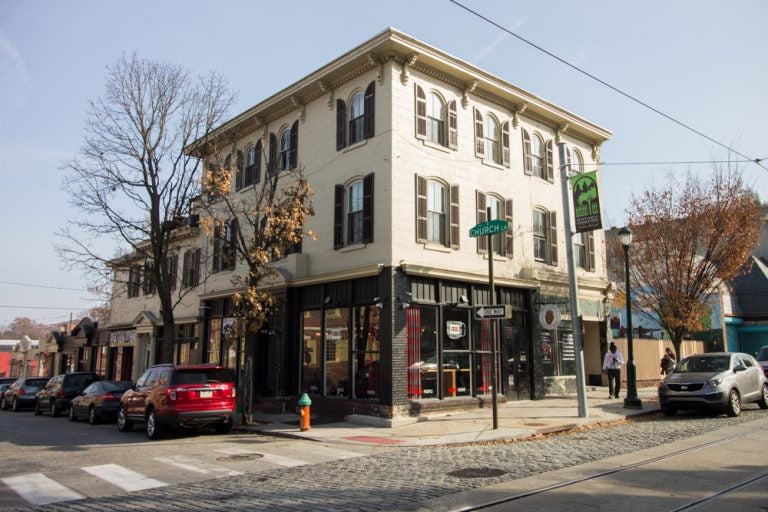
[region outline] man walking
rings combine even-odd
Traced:
[[[612,341],[609,346],[609,351],[606,353],[603,364],[603,370],[607,372],[609,391],[609,398],[619,398],[620,384],[620,369],[624,362],[624,356],[617,350],[616,346]]]

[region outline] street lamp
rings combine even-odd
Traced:
[[[632,327],[631,304],[630,278],[629,267],[629,248],[632,242],[633,234],[629,227],[623,227],[618,232],[618,236],[624,251],[626,285],[625,287],[627,322],[628,358],[627,369],[627,395],[624,401],[624,408],[642,408],[642,403],[640,399],[637,395],[636,382],[636,370],[633,352],[633,338]]]

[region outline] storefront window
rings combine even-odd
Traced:
[[[476,393],[478,396],[489,395],[492,393],[492,341],[491,320],[482,320],[475,323],[475,330],[476,348],[474,380]]]
[[[326,394],[330,396],[347,396],[351,393],[349,375],[349,352],[350,348],[349,339],[349,310],[345,308],[334,308],[325,311],[325,337],[326,349],[325,353],[326,375]]]
[[[235,319],[231,317],[225,317],[222,322],[222,331],[221,340],[224,351],[223,352],[223,366],[234,369],[236,367],[237,351],[237,342],[234,330]]]
[[[323,390],[322,385],[322,362],[319,355],[323,354],[322,347],[322,320],[321,311],[305,311],[302,316],[303,320],[302,330],[303,340],[302,392],[315,395],[322,394]]]
[[[222,329],[221,331],[222,323],[222,318],[210,318],[210,330],[207,359],[207,362],[213,364],[219,364],[220,362],[221,341]]]
[[[407,356],[408,372],[408,399],[438,398],[437,343],[437,308],[431,307],[409,307],[406,311],[408,352]]]
[[[379,332],[379,307],[372,306],[358,306],[353,309],[353,319],[354,348],[353,361],[354,367],[353,372],[355,377],[354,384],[354,397],[371,399],[378,398],[380,371],[379,353],[380,349]]]

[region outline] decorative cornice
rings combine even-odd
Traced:
[[[516,130],[519,126],[520,120],[520,115],[524,113],[528,107],[527,103],[522,103],[524,104],[519,105],[513,109],[513,126]]]
[[[376,78],[378,84],[383,86],[383,66],[384,62],[376,55],[372,53],[368,53],[367,56],[369,64],[372,68],[378,68]]]
[[[305,118],[305,106],[303,102],[296,96],[294,95],[290,97],[291,102],[293,105],[294,109],[299,109],[299,120],[304,124]]]
[[[595,163],[599,162],[600,156],[600,152],[601,144],[593,144],[592,149],[592,158]]]
[[[327,94],[329,95],[327,100],[327,104],[329,109],[333,109],[334,95],[334,91],[330,87],[325,81],[320,80],[317,83],[320,93],[320,95]]]
[[[405,85],[407,84],[409,77],[408,68],[414,66],[418,58],[418,53],[412,53],[405,58],[402,65],[402,69],[400,79],[402,84]]]
[[[566,132],[569,126],[569,123],[563,123],[558,126],[555,137],[555,140],[556,144],[560,144],[562,141],[563,133]]]
[[[469,94],[474,93],[476,89],[478,84],[478,80],[471,80],[464,85],[462,99],[461,103],[463,108],[468,108],[469,104]]]

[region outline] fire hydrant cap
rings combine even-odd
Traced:
[[[308,393],[303,393],[299,399],[298,404],[300,407],[310,406],[312,402],[307,394]]]

